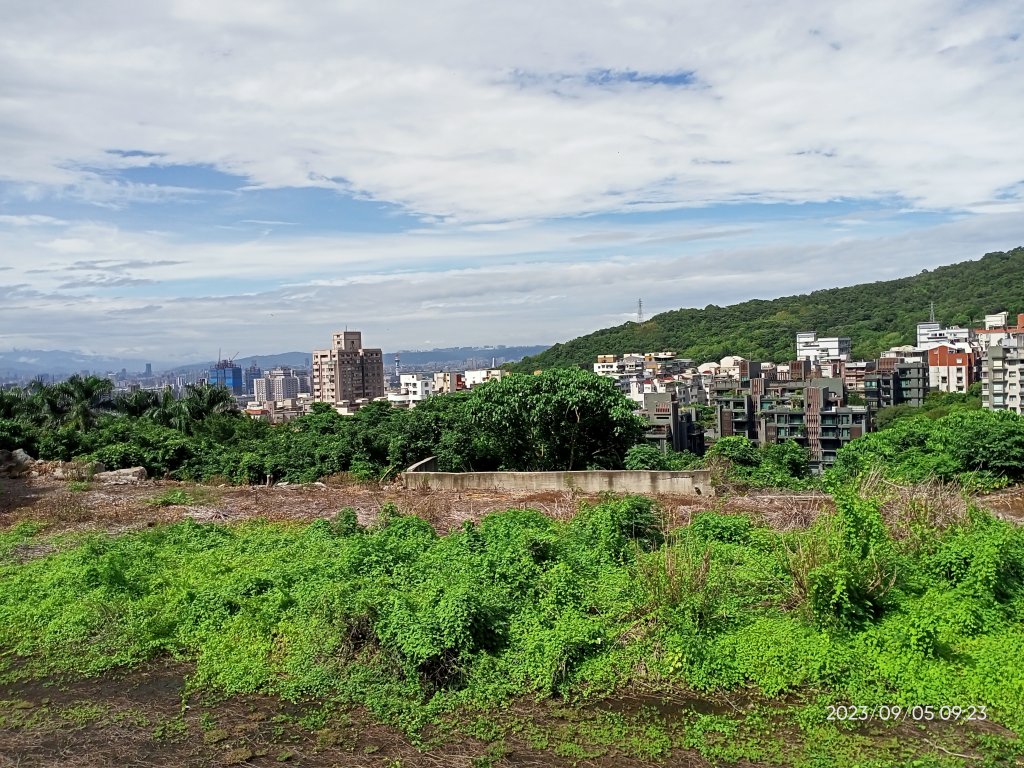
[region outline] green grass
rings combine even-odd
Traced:
[[[202,488],[195,488],[189,491],[179,488],[173,488],[167,490],[161,494],[147,500],[148,504],[159,507],[200,505],[209,501],[209,490]]]
[[[501,708],[522,699],[563,703],[547,713],[561,724],[522,732],[525,740],[573,760],[615,752],[662,760],[675,749],[696,750],[711,760],[824,765],[822,754],[837,763],[951,765],[946,754],[919,741],[891,740],[825,718],[827,704],[985,705],[991,720],[1019,732],[1024,725],[1024,531],[976,510],[945,528],[917,525],[913,534],[893,537],[875,502],[845,491],[836,496],[837,511],[805,531],[779,533],[739,518],[705,512],[686,527],[666,534],[653,502],[632,496],[583,507],[572,522],[558,522],[531,510],[508,510],[440,537],[424,521],[386,510],[379,525],[363,530],[351,514],[302,526],[253,521],[231,527],[186,522],[115,536],[95,535],[47,556],[21,563],[0,560],[0,647],[32,674],[90,675],[164,656],[194,661],[191,686],[221,695],[256,692],[323,704],[308,715],[312,729],[337,710],[359,704],[417,738],[430,723],[501,745],[515,726]],[[587,713],[586,705],[636,687],[748,699],[757,707],[717,714],[682,713],[672,721],[646,710],[623,715]],[[32,528],[6,533],[0,546],[32,540]],[[977,748],[1012,753],[1020,747],[1011,740]]]

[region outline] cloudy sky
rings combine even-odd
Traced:
[[[367,344],[391,349],[480,344],[552,343],[631,319],[642,296],[646,312],[775,296],[908,274],[1024,244],[1024,0],[815,1],[539,0],[493,3],[459,1],[109,0],[0,0],[0,348],[59,348],[170,360],[207,359],[219,348],[253,354],[323,346],[337,327],[362,328]]]

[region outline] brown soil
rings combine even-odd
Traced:
[[[0,686],[0,768],[55,766],[79,768],[173,766],[188,768],[222,765],[262,766],[285,765],[349,768],[376,766],[383,768],[502,766],[529,766],[539,768],[578,765],[636,768],[650,763],[610,751],[581,761],[534,748],[516,737],[500,740],[500,752],[483,740],[463,737],[437,746],[416,746],[397,730],[375,722],[362,710],[321,714],[313,707],[260,696],[238,696],[222,701],[186,693],[187,665],[167,662],[89,680],[64,683],[31,681]],[[538,722],[557,723],[560,714],[527,705],[520,714]],[[675,754],[672,765],[706,768],[709,764],[697,755]]]
[[[440,491],[408,490],[397,484],[382,486],[351,483],[235,487],[198,485],[166,481],[149,481],[136,485],[75,484],[44,477],[0,480],[0,530],[26,520],[43,523],[49,533],[71,530],[103,530],[115,533],[189,518],[203,522],[236,522],[251,518],[303,522],[332,517],[345,507],[353,507],[363,525],[373,522],[383,504],[394,504],[400,511],[424,518],[443,534],[469,520],[476,521],[488,513],[509,508],[533,508],[559,520],[573,517],[581,502],[597,502],[598,498],[567,492]],[[658,497],[672,525],[686,524],[694,513],[710,510],[753,515],[782,530],[806,526],[831,503],[827,496],[815,494],[749,494],[717,497]],[[173,489],[183,491],[195,500],[185,506],[157,506],[152,500]]]
[[[1024,524],[1024,486],[1017,486],[986,497],[982,500],[982,505],[989,509],[999,517],[1020,524]]]

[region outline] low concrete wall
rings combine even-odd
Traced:
[[[412,489],[460,490],[559,491],[577,490],[589,494],[605,492],[620,493],[713,496],[714,490],[710,483],[710,472],[703,470],[674,472],[666,471],[583,471],[557,472],[481,472],[453,473],[430,471],[437,465],[431,458],[409,468],[402,476],[405,487]]]

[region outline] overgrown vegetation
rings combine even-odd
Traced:
[[[795,333],[813,330],[824,336],[841,335],[851,337],[855,359],[872,359],[890,347],[914,342],[916,324],[928,318],[929,303],[933,301],[937,318],[947,324],[977,324],[986,313],[1006,310],[1013,315],[1024,310],[1024,246],[1009,251],[986,254],[983,258],[924,271],[913,277],[833,289],[770,300],[753,300],[725,307],[710,305],[702,309],[680,309],[657,314],[641,324],[630,323],[598,331],[560,344],[508,367],[525,372],[555,367],[584,366],[589,369],[598,355],[667,350],[703,362],[738,354],[752,360],[784,362],[793,358]]]
[[[922,406],[917,407],[906,404],[891,406],[880,409],[873,417],[874,425],[877,430],[885,429],[902,419],[920,416],[937,419],[959,410],[976,410],[982,408],[980,382],[975,382],[967,393],[948,393],[936,391],[929,392]]]
[[[352,416],[341,417],[327,405],[317,404],[311,414],[275,428],[232,411],[225,391],[195,386],[180,400],[145,392],[156,410],[141,408],[136,393],[125,399],[104,400],[98,380],[83,380],[21,393],[0,391],[0,447],[26,447],[44,459],[80,459],[75,477],[87,482],[96,460],[111,469],[143,465],[151,476],[200,481],[216,478],[243,485],[269,481],[309,482],[343,472],[360,481],[388,478],[415,462],[433,455],[443,471],[598,469],[713,470],[716,483],[735,488],[781,488],[800,490],[816,487],[820,479],[809,476],[806,451],[794,442],[758,447],[744,436],[719,439],[704,457],[658,450],[643,440],[644,421],[610,381],[578,370],[557,369],[538,376],[510,376],[463,393],[437,396],[406,412],[383,402],[372,403]],[[893,414],[881,430],[853,441],[839,452],[837,462],[824,479],[828,488],[876,469],[895,482],[915,483],[934,478],[979,490],[993,490],[1024,479],[1024,421],[1017,414],[979,409],[973,395],[934,395],[920,411]],[[73,403],[76,390],[91,404],[87,409]]]
[[[805,530],[780,534],[742,517],[703,512],[687,526],[670,530],[650,499],[631,497],[584,505],[574,520],[560,523],[532,510],[507,510],[439,538],[426,522],[385,507],[378,524],[364,530],[349,509],[333,520],[298,526],[253,522],[231,527],[186,522],[116,537],[99,535],[39,559],[0,565],[0,647],[19,658],[18,672],[92,674],[162,655],[195,661],[194,685],[223,693],[270,692],[294,700],[327,699],[339,706],[361,704],[415,736],[429,723],[454,721],[523,696],[570,700],[598,698],[626,686],[709,692],[742,691],[764,697],[799,696],[808,728],[824,727],[824,704],[987,707],[988,718],[1019,731],[1024,725],[1024,614],[1024,531],[974,509],[950,517],[913,498],[884,512],[879,502],[845,489],[835,495],[836,510]],[[27,527],[16,534],[19,542],[37,535]]]
[[[992,490],[1024,480],[1024,418],[1008,411],[961,409],[937,419],[921,415],[896,421],[883,431],[869,434],[850,443],[837,453],[837,461],[827,475],[832,484],[847,482],[870,471],[878,471],[891,480],[901,483],[918,483],[933,479],[951,481],[975,490]]]

